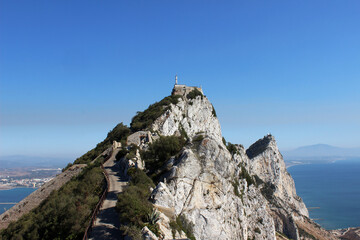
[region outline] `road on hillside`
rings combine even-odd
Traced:
[[[119,162],[115,161],[115,157],[119,150],[120,149],[115,149],[112,154],[108,161],[106,161],[103,165],[109,177],[109,190],[107,196],[102,205],[93,226],[89,239],[97,240],[98,239],[122,239],[121,233],[119,229],[120,223],[118,214],[116,210],[117,196],[124,188],[127,184],[127,178],[122,173]]]

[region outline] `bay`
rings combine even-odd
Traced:
[[[287,169],[294,179],[296,187],[297,193],[303,200],[309,209],[310,218],[314,220],[326,229],[335,229],[360,226],[360,159],[355,159],[351,160],[344,160],[331,163],[295,165]]]
[[[37,189],[35,188],[12,188],[14,189],[4,190],[0,190],[0,214],[1,214],[16,204],[2,204],[5,203],[10,203],[14,202],[16,203],[20,201],[25,198],[34,191]]]

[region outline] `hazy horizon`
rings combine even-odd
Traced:
[[[360,70],[357,65],[360,61],[360,33],[357,29],[360,22],[360,16],[356,11],[360,6],[359,1],[307,1],[295,2],[285,1],[271,2],[267,1],[247,2],[230,1],[226,3],[195,1],[170,2],[166,1],[152,2],[78,1],[74,2],[46,1],[31,2],[23,1],[0,1],[0,155],[69,156],[79,156],[91,149],[119,122],[129,123],[136,112],[145,110],[147,106],[169,95],[174,83],[174,75],[178,74],[180,84],[202,86],[205,94],[214,105],[222,127],[223,136],[230,142],[242,144],[247,147],[268,133],[274,135],[281,151],[321,143],[350,148],[360,147],[360,94]]]

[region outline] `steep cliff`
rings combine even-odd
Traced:
[[[294,181],[286,170],[285,164],[273,136],[269,135],[256,142],[247,151],[240,145],[236,145],[230,152],[223,141],[220,125],[213,107],[209,101],[202,93],[190,98],[186,93],[180,96],[176,104],[171,104],[165,112],[155,120],[150,129],[159,135],[168,136],[185,134],[189,140],[181,151],[164,164],[164,169],[161,181],[154,190],[151,196],[151,200],[156,208],[162,213],[159,223],[160,227],[166,238],[171,238],[173,234],[180,237],[183,233],[172,230],[171,221],[180,217],[193,226],[193,235],[198,239],[274,239],[282,234],[293,239],[307,239],[305,227],[299,228],[297,222],[306,223],[315,229],[320,228],[308,218],[308,211],[301,198],[297,196]]]

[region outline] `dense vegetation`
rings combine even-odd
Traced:
[[[185,137],[181,136],[180,137],[174,136],[159,136],[161,137],[150,145],[147,151],[142,151],[141,156],[144,161],[148,171],[149,176],[156,182],[161,174],[161,169],[162,167],[170,157],[175,155],[182,149],[185,144]]]
[[[117,209],[119,213],[120,220],[124,225],[121,227],[124,232],[134,240],[141,239],[141,230],[145,225],[156,234],[159,231],[155,222],[150,220],[151,214],[153,211],[152,204],[148,200],[151,194],[150,187],[156,187],[152,181],[142,170],[134,168],[130,168],[128,172],[130,179],[128,186],[123,192],[118,195]]]
[[[122,123],[120,123],[112,130],[107,134],[107,136],[104,141],[100,142],[95,148],[89,151],[85,154],[79,158],[75,160],[74,164],[88,163],[95,159],[98,156],[109,147],[110,147],[114,140],[115,141],[122,142],[123,146],[126,142],[127,137],[131,132],[131,131],[127,126]],[[72,165],[68,165],[68,167],[70,166]]]
[[[186,98],[190,100],[193,99],[194,99],[198,96],[201,96],[201,99],[203,99],[203,94],[196,88],[193,89],[193,90],[186,95]]]
[[[0,232],[0,239],[82,239],[83,236],[93,210],[98,202],[103,190],[104,182],[103,174],[101,168],[97,167],[87,167],[78,177],[74,178],[57,191],[53,191],[47,199],[42,202],[40,206],[31,211],[30,213],[25,215],[16,222],[10,224],[8,228]]]
[[[134,116],[130,125],[133,132],[146,129],[149,128],[154,121],[170,108],[170,104],[177,104],[178,102],[179,95],[173,95],[166,97],[159,102],[149,105],[149,106],[145,111],[141,112],[136,112],[138,113]]]

